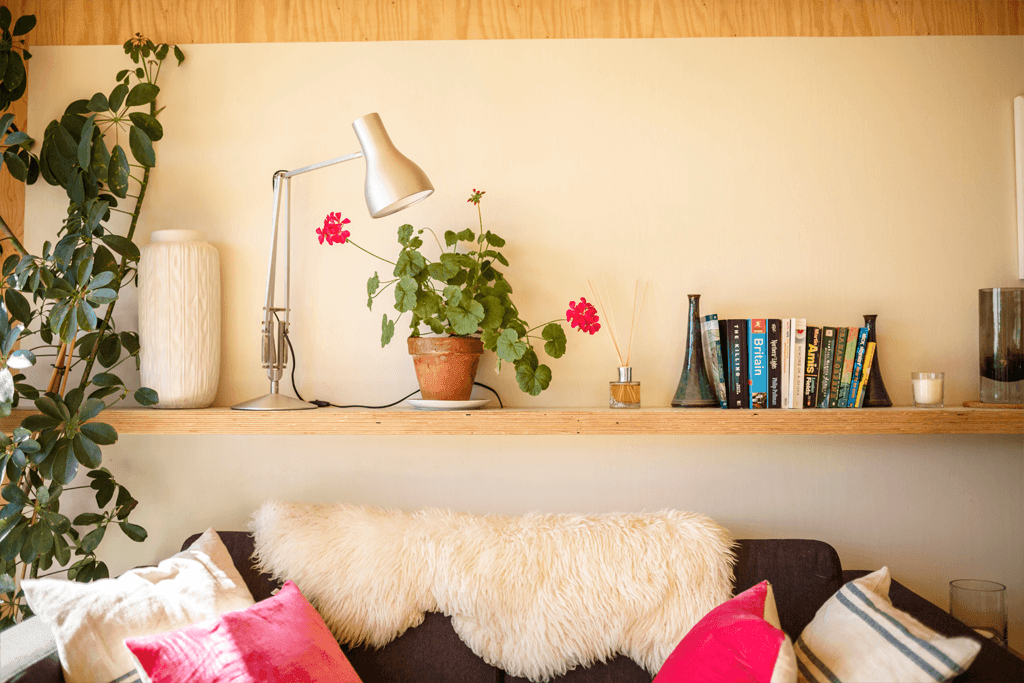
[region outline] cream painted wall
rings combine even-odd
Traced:
[[[472,187],[484,189],[485,226],[508,239],[509,274],[524,316],[536,324],[560,315],[587,277],[608,275],[619,296],[621,323],[634,277],[652,282],[633,362],[647,405],[667,405],[678,377],[685,338],[685,294],[701,292],[703,311],[728,317],[803,316],[812,324],[857,325],[863,313],[879,313],[882,368],[895,402],[910,403],[909,371],[943,370],[950,405],[977,396],[977,288],[1016,285],[1011,98],[1024,92],[1024,40],[1019,37],[376,43],[190,46],[186,65],[162,75],[165,130],[141,231],[178,227],[206,230],[222,254],[224,288],[223,365],[218,404],[230,404],[266,392],[258,358],[272,173],[357,150],[350,120],[378,110],[400,149],[423,166],[438,189],[432,198],[396,216],[371,222],[363,205],[361,161],[295,179],[294,330],[300,391],[336,402],[388,402],[416,386],[401,340],[380,351],[379,320],[386,307],[365,310],[364,282],[377,266],[350,246],[317,246],[313,230],[330,210],[352,217],[353,240],[384,255],[392,254],[398,224],[463,229],[476,221],[466,197]],[[114,570],[167,555],[186,534],[209,525],[238,528],[266,497],[364,502],[410,508],[433,504],[475,511],[693,509],[709,513],[741,536],[810,536],[834,543],[849,568],[889,564],[898,578],[944,606],[947,580],[969,575],[1001,580],[1011,586],[1011,643],[1024,648],[1024,445],[1019,437],[526,438],[126,437],[107,451],[107,461],[142,502],[137,519],[152,532],[145,545],[110,540],[105,550]],[[37,136],[69,100],[109,89],[125,58],[118,47],[72,47],[35,50],[29,132]],[[616,366],[606,341],[573,333],[566,358],[552,362],[553,387],[533,400],[486,359],[480,376],[515,406],[599,405]],[[64,207],[59,191],[36,187],[28,193],[26,232],[30,247],[52,238]],[[119,307],[123,325],[135,324],[131,292]]]

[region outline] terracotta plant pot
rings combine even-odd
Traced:
[[[408,342],[409,352],[412,356],[422,398],[426,400],[440,400],[465,401],[470,399],[476,374],[483,351],[482,340],[470,337],[409,337]]]

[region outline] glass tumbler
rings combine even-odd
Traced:
[[[1007,620],[1006,587],[999,583],[989,581],[972,579],[961,579],[950,582],[950,614],[958,619],[981,635],[994,641],[997,645],[1005,647],[1007,642]]]

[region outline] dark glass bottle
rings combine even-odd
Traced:
[[[716,397],[707,373],[704,356],[701,322],[699,308],[699,294],[689,294],[689,302],[687,340],[683,368],[676,392],[672,402],[672,407],[719,407],[720,404]]]

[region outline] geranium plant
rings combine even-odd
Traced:
[[[592,335],[601,328],[595,307],[584,299],[571,302],[565,317],[533,327],[523,319],[511,298],[513,289],[498,266],[508,266],[509,262],[499,250],[505,245],[505,240],[484,228],[480,204],[484,192],[474,189],[468,200],[478,211],[479,230],[445,231],[443,247],[440,238],[431,228],[417,229],[407,223],[398,229],[399,254],[394,262],[367,251],[350,239],[349,219],[342,219],[340,213],[330,213],[316,233],[321,244],[350,244],[372,256],[391,265],[393,278],[383,281],[376,271],[367,283],[368,307],[372,309],[375,300],[393,286],[396,317],[383,316],[381,342],[384,347],[393,339],[396,325],[405,314],[410,314],[411,336],[418,336],[425,331],[454,336],[480,335],[484,348],[495,352],[501,362],[514,364],[518,386],[534,397],[548,387],[552,378],[551,368],[541,363],[533,344],[542,344],[547,356],[558,359],[566,352],[567,338],[560,324],[567,321],[574,328]],[[425,245],[421,236],[426,232],[432,234],[440,253],[434,261],[428,258],[419,250]]]
[[[3,476],[0,505],[0,630],[30,612],[19,586],[20,579],[67,571],[69,579],[85,582],[106,577],[109,569],[97,556],[97,549],[111,525],[137,543],[146,539],[146,530],[128,519],[138,503],[102,464],[102,447],[118,441],[116,429],[95,419],[129,393],[116,367],[132,359],[138,367],[139,339],[137,332],[118,329],[112,316],[121,289],[133,282],[140,253],[133,239],[156,158],[153,143],[164,135],[156,102],[160,66],[172,50],[179,63],[185,58],[176,46],[155,44],[138,34],[123,47],[136,66],[118,73],[113,91],[70,103],[61,117],[47,125],[38,157],[29,152],[34,143],[24,132],[9,132],[13,115],[0,117],[0,136],[7,148],[2,161],[13,176],[30,184],[39,177],[65,191],[70,204],[55,243],[45,242],[39,255],[30,253],[6,224],[0,221],[4,242],[14,252],[3,261],[0,309],[0,414],[6,416],[23,401],[34,403],[35,411],[9,432],[0,432],[0,470]],[[62,493],[75,488],[91,490],[98,510],[69,517],[61,512]],[[34,386],[23,372],[39,358],[53,367],[45,386]],[[159,401],[155,391],[143,387],[133,393],[137,402],[146,406]],[[6,40],[11,14],[0,6],[0,27]],[[126,231],[110,224],[119,212],[128,223]],[[71,485],[82,470],[87,471],[88,482]],[[15,27],[35,25],[21,18]]]

